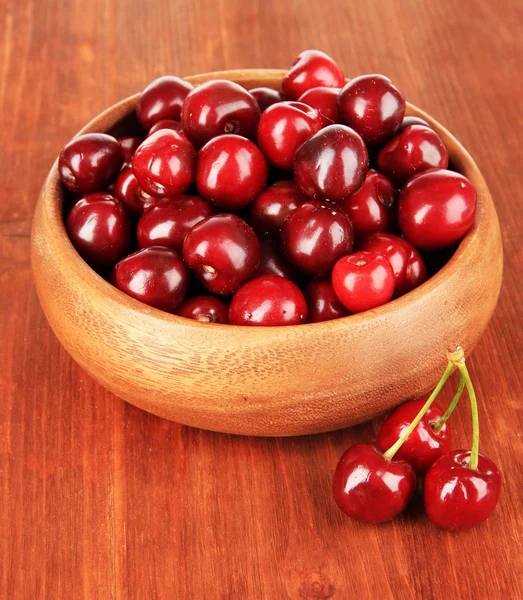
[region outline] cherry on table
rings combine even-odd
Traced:
[[[176,131],[184,136],[183,129],[182,125],[181,125],[180,121],[176,121],[171,119],[165,119],[156,122],[150,129],[147,135],[149,137],[158,131],[164,129],[168,129]]]
[[[187,300],[179,309],[177,313],[180,316],[198,321],[204,323],[210,323],[229,324],[229,306],[221,300],[213,296],[202,295]]]
[[[139,186],[138,182],[135,177],[131,167],[124,167],[120,172],[114,186],[114,194],[132,216],[140,216],[146,208],[152,204],[156,199],[149,194],[145,193]]]
[[[267,188],[255,199],[251,209],[250,222],[255,231],[260,235],[267,233],[278,234],[288,216],[299,206],[308,201],[308,199],[301,191],[296,184],[294,180],[284,180],[275,183]]]
[[[193,88],[192,84],[178,77],[167,75],[159,78],[151,82],[142,92],[137,103],[136,112],[138,120],[143,128],[147,131],[157,122],[166,119],[178,121],[181,115],[182,106],[187,95]]]
[[[303,274],[293,265],[286,259],[281,250],[278,240],[269,237],[261,240],[260,245],[260,259],[259,264],[254,276],[257,277],[264,275],[276,275],[290,280],[299,285],[303,278]]]
[[[304,294],[307,301],[308,309],[308,322],[313,323],[331,320],[343,317],[349,315],[349,311],[345,308],[336,295],[330,279],[314,279],[309,282],[304,290]]]
[[[259,87],[248,90],[251,94],[256,100],[262,113],[270,106],[273,104],[280,102],[284,100],[283,95],[278,91],[271,88],[265,87]]]
[[[322,51],[312,49],[301,52],[293,62],[291,67],[284,77],[282,82],[282,86],[285,97],[293,100],[297,99],[310,89],[320,87],[340,88],[345,84],[345,79],[342,71],[333,59]]]
[[[338,97],[340,92],[340,88],[321,87],[316,87],[307,91],[299,97],[298,101],[306,104],[317,110],[322,120],[323,127],[339,122],[338,105]]]
[[[117,138],[117,141],[120,143],[124,157],[123,167],[130,167],[132,164],[132,159],[136,150],[144,140],[140,137],[134,136],[122,136]]]

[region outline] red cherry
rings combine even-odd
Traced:
[[[322,120],[322,126],[324,127],[339,122],[338,107],[337,105],[340,88],[320,87],[316,87],[307,91],[300,97],[298,101],[306,104],[317,110]]]
[[[400,126],[396,132],[395,131],[395,135],[399,135],[403,130],[412,125],[422,125],[431,128],[431,126],[428,122],[423,119],[419,117],[413,116],[405,116]]]
[[[312,135],[322,128],[322,120],[316,110],[300,102],[281,102],[271,106],[265,110],[260,119],[258,130],[258,144],[266,157],[272,164],[281,169],[287,170],[292,167],[292,161],[297,149]]]
[[[323,52],[316,50],[307,50],[300,53],[293,63],[290,70],[286,74],[283,79],[282,84],[283,91],[286,97],[292,100],[296,100],[310,89],[319,87],[340,88],[344,85],[345,79],[342,71],[332,58]]]
[[[384,304],[391,300],[393,295],[395,282],[393,270],[388,260],[383,256],[373,252],[359,252],[342,258],[334,266],[332,274],[332,282],[335,293],[346,308],[353,313],[363,312]]]
[[[196,178],[196,183],[199,194],[220,209],[225,210],[239,210],[251,203],[264,187],[268,176],[268,166],[262,153],[255,144],[246,138],[235,135],[222,135],[211,140],[199,151]]]
[[[277,240],[270,238],[265,238],[260,243],[260,259],[258,267],[255,273],[255,277],[266,275],[274,275],[286,278],[297,284],[301,283],[302,275],[285,257],[281,251],[280,246]]]
[[[190,299],[185,302],[177,312],[179,316],[205,323],[212,323],[229,324],[229,306],[221,300],[212,296],[199,296]]]
[[[186,138],[173,130],[163,129],[155,133],[146,139],[136,151],[133,160],[132,168],[139,185],[146,193],[159,198],[166,196],[174,197],[181,194],[194,182],[196,165],[196,151]]]
[[[443,248],[461,239],[473,225],[476,211],[476,191],[468,179],[459,173],[442,169],[431,169],[413,176],[407,183],[400,193],[399,202],[398,222],[401,230],[407,239],[416,247],[425,250],[434,250]]]
[[[83,194],[102,190],[115,178],[123,164],[124,158],[122,147],[115,138],[109,135],[98,133],[91,133],[78,136],[69,142],[60,153],[59,162],[59,172],[63,185],[72,192]]]
[[[446,454],[438,459],[432,466],[425,477],[424,488],[424,497],[427,514],[430,520],[439,527],[449,530],[462,530],[469,529],[485,521],[495,509],[499,498],[501,487],[501,476],[495,464],[486,456],[479,454],[478,469],[469,468],[470,451],[462,450],[456,450]]]
[[[290,214],[303,203],[308,201],[307,197],[301,192],[293,180],[284,180],[276,183],[266,188],[255,200],[252,206],[251,213],[251,223],[256,232],[261,235],[267,232],[275,234],[278,234],[285,221]]]
[[[268,275],[255,278],[240,288],[235,294],[230,305],[229,314],[230,323],[234,325],[269,326],[298,325],[305,322],[307,317],[307,304],[301,291],[294,283],[282,277]]]
[[[395,458],[408,462],[417,473],[425,473],[438,458],[452,449],[451,431],[447,422],[435,433],[434,426],[443,415],[441,408],[433,403],[419,423],[396,453]],[[386,452],[408,428],[426,402],[426,398],[405,402],[390,414],[381,427],[377,439],[377,447],[382,452]]]
[[[131,166],[133,157],[136,150],[140,145],[143,141],[143,138],[134,136],[123,136],[116,139],[120,143],[124,157],[124,161],[123,166],[127,167]]]
[[[271,88],[265,87],[260,87],[249,90],[250,93],[256,100],[262,113],[270,106],[273,104],[283,101],[283,95],[278,91]]]
[[[183,103],[187,95],[193,88],[192,84],[177,77],[173,76],[163,76],[153,81],[145,88],[141,94],[136,107],[136,111],[137,117],[143,129],[150,130],[155,123],[159,121],[168,119],[173,120],[179,120]]]
[[[405,129],[384,146],[378,157],[378,165],[381,172],[399,185],[402,185],[414,174],[433,167],[447,168],[449,159],[447,151],[439,135],[431,129],[422,125],[411,125]]]
[[[313,323],[326,321],[343,317],[348,315],[349,313],[335,294],[332,284],[329,280],[320,280],[316,279],[309,282],[306,287],[304,293],[308,307],[308,322]]]
[[[393,270],[395,279],[395,296],[401,296],[414,289],[427,280],[427,270],[424,261],[416,249],[406,240],[391,234],[381,233],[377,233],[361,239],[358,244],[358,250],[377,253],[387,258]]]
[[[212,210],[209,204],[197,197],[191,196],[180,196],[175,198],[167,198],[159,199],[143,213],[138,222],[137,231],[138,245],[142,248],[154,246],[163,246],[178,250],[181,250],[185,236],[197,223],[212,215]]]
[[[168,129],[176,131],[185,137],[181,123],[177,121],[169,119],[165,119],[156,122],[150,129],[147,135],[149,137],[158,131],[164,129]]]
[[[184,300],[189,282],[189,271],[178,251],[158,246],[139,250],[123,259],[115,266],[111,279],[116,287],[130,296],[148,305],[170,313],[175,313]]]
[[[342,201],[340,205],[349,217],[353,226],[355,237],[379,232],[386,232],[395,229],[397,208],[398,191],[386,177],[373,170],[369,170],[362,187],[356,192]]]
[[[79,200],[70,211],[66,221],[67,231],[73,245],[82,258],[95,269],[103,270],[112,268],[129,251],[131,236],[131,226],[127,215],[121,203],[109,193],[96,192],[88,195]]]
[[[250,138],[255,137],[260,115],[260,109],[254,97],[246,90],[238,84],[227,80],[211,80],[200,85],[190,92],[184,102],[181,119],[184,131],[190,141],[199,148],[214,137],[224,134],[235,134]]]
[[[378,144],[392,135],[401,125],[405,110],[405,100],[402,94],[393,84],[389,78],[378,74],[370,74],[357,77],[348,82],[340,93],[338,103],[339,114],[342,122],[356,130],[367,144]]]
[[[141,189],[138,184],[131,167],[124,167],[121,171],[115,183],[114,190],[115,195],[132,216],[140,216],[147,207],[150,206],[155,199]]]
[[[329,274],[337,260],[352,251],[353,235],[351,223],[346,214],[336,206],[310,201],[295,209],[284,223],[281,232],[282,247],[288,259],[296,266],[309,275],[321,277]]]
[[[258,265],[260,257],[260,244],[253,230],[239,217],[229,214],[222,214],[207,218],[195,225],[185,238],[183,245],[183,255],[186,262],[206,288],[213,293],[221,295],[232,294],[253,275]]]
[[[360,136],[353,130],[343,125],[330,125],[315,134],[302,144],[295,155],[293,164],[296,182],[304,193],[314,199],[340,202],[358,190],[364,182],[368,167],[368,154],[364,143]]]
[[[364,443],[360,443],[350,447],[342,456],[335,471],[333,482],[333,494],[338,507],[347,515],[360,521],[371,523],[380,523],[396,517],[407,505],[415,489],[416,477],[414,470],[407,462],[399,460],[387,460],[374,446]]]

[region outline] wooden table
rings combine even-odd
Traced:
[[[0,598],[8,600],[65,599],[304,599],[523,598],[523,546],[522,523],[523,339],[521,312],[523,281],[521,95],[523,5],[517,0],[497,3],[477,0],[344,2],[340,0],[275,2],[157,0],[146,4],[135,0],[5,0],[1,3],[0,96],[2,116],[0,230],[0,469]],[[481,449],[503,469],[504,486],[499,506],[487,523],[467,533],[447,534],[428,524],[419,501],[401,518],[380,526],[365,526],[344,518],[333,503],[329,485],[338,458],[349,443],[373,438],[377,423],[329,434],[292,439],[251,439],[193,430],[149,415],[112,396],[83,373],[60,347],[42,313],[30,278],[29,241],[32,212],[40,186],[59,149],[86,122],[105,107],[143,87],[151,79],[165,73],[188,74],[227,68],[288,66],[300,49],[319,47],[335,57],[348,75],[380,71],[390,76],[412,102],[434,115],[463,141],[483,171],[499,210],[505,249],[505,276],[497,313],[469,363],[480,398]],[[467,447],[472,436],[468,406],[463,402],[454,419],[455,444]]]

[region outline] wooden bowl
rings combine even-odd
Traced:
[[[407,113],[427,119],[445,142],[453,165],[470,179],[479,194],[475,226],[462,241],[452,258],[439,272],[416,290],[375,310],[324,323],[268,328],[202,324],[153,309],[122,293],[96,274],[78,255],[67,237],[62,216],[62,195],[56,161],[44,185],[36,208],[32,236],[32,261],[34,278],[41,305],[56,336],[79,365],[110,391],[138,407],[165,418],[196,427],[231,433],[268,436],[309,434],[337,429],[363,422],[409,398],[421,396],[436,384],[445,366],[445,349],[450,342],[459,342],[468,353],[478,341],[494,311],[502,278],[502,249],[498,219],[487,186],[476,164],[455,137],[427,114],[408,103]],[[244,70],[203,74],[186,78],[196,84],[214,78],[231,79],[246,87],[268,86],[279,90],[284,70]],[[114,131],[132,116],[138,94],[114,105],[90,122],[80,133]]]

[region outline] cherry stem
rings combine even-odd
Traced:
[[[449,418],[457,405],[465,386],[465,380],[463,376],[460,377],[458,388],[454,397],[452,401],[443,416],[434,424],[433,429],[434,433],[438,433]]]
[[[449,362],[438,384],[421,409],[418,414],[405,431],[393,445],[383,454],[384,458],[391,460],[409,436],[419,423],[434,401],[450,375],[454,367],[454,363],[450,361]]]

